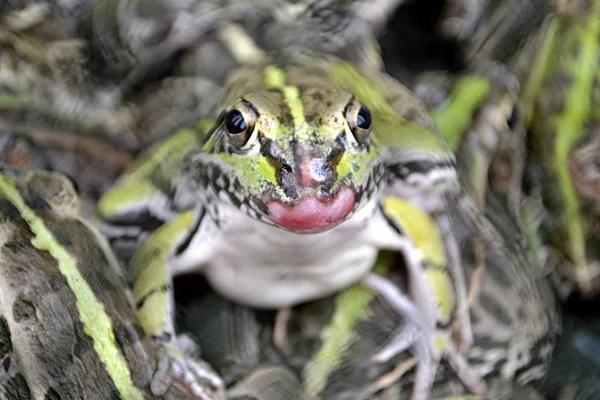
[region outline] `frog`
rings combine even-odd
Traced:
[[[464,54],[470,69],[501,62],[519,79],[518,100],[525,129],[525,158],[520,191],[521,203],[518,208],[521,215],[517,220],[528,227],[528,239],[541,261],[553,275],[557,289],[563,298],[573,295],[592,297],[597,295],[597,215],[594,198],[590,197],[596,168],[584,160],[593,160],[596,120],[594,112],[595,96],[595,66],[592,60],[595,49],[592,43],[596,28],[597,6],[595,2],[575,1],[542,1],[538,2],[524,2],[520,5],[506,3],[507,8],[516,18],[497,18],[493,15],[503,8],[490,7],[491,16],[485,16],[484,8],[465,8],[482,11],[469,23],[461,25],[467,31]],[[510,37],[516,30],[513,23],[518,20],[527,22],[526,32],[516,40]],[[450,14],[470,3],[481,5],[485,2],[458,2],[451,2],[456,8]],[[485,34],[490,26],[499,26],[495,31]]]
[[[521,107],[518,97],[519,87],[518,81],[506,71],[495,75],[481,71],[472,71],[468,73],[452,74],[446,71],[428,71],[418,76],[413,86],[415,93],[423,99],[434,121],[448,142],[451,149],[456,153],[465,178],[465,184],[470,187],[478,207],[484,211],[487,195],[491,193],[498,199],[503,199],[511,213],[518,219],[522,191],[521,187],[525,158],[525,133]]]
[[[211,229],[208,237],[218,238],[222,225],[241,218],[240,227],[250,224],[249,231],[281,246],[293,236],[293,243],[327,243],[320,240],[339,227],[350,226],[363,218],[376,221],[378,213],[371,200],[344,188],[337,192],[332,180],[330,203],[322,203],[310,194],[294,206],[285,203],[306,189],[298,190],[298,182],[308,182],[309,193],[335,174],[332,168],[305,160],[306,166],[290,165],[289,142],[274,133],[292,133],[281,122],[300,124],[299,134],[304,135],[305,129],[318,130],[333,136],[328,126],[310,127],[317,123],[342,124],[345,136],[356,130],[354,148],[361,148],[360,135],[378,124],[390,124],[398,129],[407,123],[406,133],[394,136],[393,144],[376,148],[379,138],[376,134],[351,168],[343,167],[343,173],[362,177],[375,195],[396,195],[418,205],[434,216],[440,226],[445,249],[449,249],[446,290],[454,296],[443,301],[456,302],[456,324],[452,335],[466,348],[471,339],[466,302],[466,286],[452,242],[450,223],[444,213],[446,202],[454,203],[453,211],[466,207],[457,180],[454,156],[418,101],[409,91],[386,75],[342,61],[327,62],[330,57],[280,52],[272,54],[271,64],[258,63],[232,72],[225,90],[223,105],[216,120],[202,120],[165,141],[162,146],[152,148],[99,202],[99,215],[106,222],[133,226],[149,216],[158,221],[169,221],[142,243],[133,258],[131,267],[137,276],[136,289],[141,320],[148,320],[146,332],[165,344],[173,337],[171,273],[201,271],[218,293],[250,306],[272,308],[287,307],[332,293],[359,281],[382,293],[380,279],[367,280],[377,249],[373,249],[363,271],[353,271],[340,283],[336,278],[312,286],[309,277],[299,277],[286,269],[273,293],[263,288],[270,272],[259,272],[250,267],[246,273],[234,266],[243,258],[230,258],[230,268],[211,267],[210,257],[221,257],[215,244],[203,243],[201,229]],[[438,361],[435,353],[423,357],[421,351],[413,398],[426,398]],[[352,93],[360,103],[343,104],[356,113],[356,120],[343,120],[344,114],[322,115],[319,106],[333,107],[335,102],[323,98],[338,92]],[[378,162],[385,157],[414,159],[409,169],[393,167],[393,175],[384,179],[386,167]],[[465,373],[466,384],[475,392],[483,392],[483,386],[475,374]],[[328,147],[305,150],[318,159]],[[420,304],[432,315],[440,316],[435,306]],[[443,187],[439,190],[427,187],[429,178]],[[466,213],[470,219],[479,212],[474,204]],[[407,267],[422,277],[426,267]],[[410,245],[402,254],[423,254]],[[395,289],[390,302],[406,296]],[[176,266],[173,252],[177,248],[182,264]],[[294,290],[299,278],[305,280],[302,291]],[[228,255],[247,239],[241,240],[236,246],[226,245]],[[420,289],[409,288],[412,298],[418,298]],[[243,288],[251,282],[254,288],[251,296]],[[172,362],[185,366],[186,360],[174,357]],[[237,170],[245,172],[233,179],[228,174]],[[398,90],[395,96],[389,97],[386,87]],[[412,315],[400,306],[398,312],[405,317]],[[431,284],[426,278],[421,281],[426,291]],[[196,171],[210,171],[211,176],[198,175]],[[494,231],[486,225],[482,236]],[[428,353],[432,345],[419,346]],[[297,250],[306,259],[308,250]],[[435,332],[435,322],[429,322],[430,330]],[[302,138],[318,138],[316,132]],[[264,262],[257,253],[255,264]],[[323,88],[331,88],[332,93],[322,93]],[[155,308],[164,310],[155,318]],[[206,154],[210,161],[205,165],[202,160]],[[419,169],[416,176],[410,171],[412,167]],[[277,265],[282,262],[275,259],[268,261]],[[236,280],[224,278],[235,273]],[[195,251],[204,248],[201,258]],[[363,125],[350,128],[358,120]],[[424,336],[411,334],[419,341]],[[409,146],[401,150],[400,142]],[[371,175],[369,168],[379,171]],[[245,283],[236,287],[234,281]],[[311,86],[318,82],[321,89]],[[282,102],[294,107],[277,105]],[[283,285],[288,278],[291,286]],[[251,241],[253,247],[262,245]],[[197,148],[195,155],[188,152]]]
[[[531,191],[539,193],[540,202],[545,216],[540,223],[540,229],[545,235],[544,245],[549,254],[549,260],[555,263],[558,274],[558,291],[565,297],[575,293],[587,297],[594,297],[598,292],[598,256],[596,250],[598,213],[589,194],[595,184],[586,177],[594,175],[596,168],[583,160],[593,160],[596,125],[596,48],[594,39],[597,29],[598,5],[594,2],[556,2],[558,12],[548,17],[546,24],[535,38],[536,52],[523,50],[518,71],[522,84],[520,99],[523,105],[527,134],[529,170],[534,176],[529,179]],[[525,59],[529,59],[529,67],[525,68]]]
[[[201,348],[211,349],[206,355],[226,381],[235,382],[236,389],[250,393],[257,399],[270,399],[273,393],[264,386],[287,392],[285,398],[368,399],[404,398],[409,395],[412,376],[408,370],[415,361],[404,353],[387,362],[371,364],[365,361],[376,355],[402,324],[394,318],[392,311],[369,289],[356,285],[337,294],[296,307],[289,324],[290,348],[284,355],[277,351],[267,338],[273,332],[262,311],[238,304],[213,293],[182,308],[181,326],[197,339]],[[560,326],[554,298],[549,282],[514,239],[514,227],[507,211],[494,202],[487,206],[503,216],[498,224],[503,236],[511,243],[507,248],[521,256],[512,259],[507,252],[487,255],[485,271],[478,280],[478,296],[470,305],[474,333],[474,344],[466,356],[488,384],[487,398],[543,398],[535,388],[545,377],[549,367],[554,342]],[[445,368],[438,371],[430,398],[480,398],[468,395],[460,380]],[[392,252],[379,255],[376,268],[402,287],[406,284],[406,272],[393,266],[401,262]],[[406,226],[426,231],[437,227],[411,207],[405,204],[411,212]],[[472,262],[471,245],[467,244],[461,253],[470,277],[477,273]],[[242,377],[269,374],[260,388],[256,386],[259,381]],[[431,277],[436,275],[435,256],[429,260]],[[438,339],[443,340],[444,329],[440,329]],[[426,237],[436,236],[431,231]]]
[[[22,170],[3,164],[0,176],[0,353],[0,397],[8,400],[26,398],[151,399],[185,399],[185,394],[175,387],[162,397],[153,397],[148,388],[152,367],[156,360],[153,349],[140,333],[130,292],[117,261],[108,244],[91,223],[79,215],[79,199],[70,180],[60,173],[36,169]]]
[[[239,43],[246,43],[238,35],[224,40],[235,27],[232,21],[237,21],[255,37],[261,34],[258,45],[272,48],[290,45],[283,35],[271,35],[257,28],[264,22],[274,29],[301,31],[308,24],[318,37],[310,43],[321,43],[321,38],[331,37],[331,18],[339,18],[344,28],[355,25],[355,8],[360,2],[274,2],[270,1],[215,3],[210,1],[180,2],[107,1],[72,4],[40,2],[8,5],[0,14],[4,22],[0,35],[4,52],[0,70],[1,136],[30,141],[47,152],[51,168],[66,174],[76,183],[87,210],[92,208],[98,197],[141,150],[196,119],[214,107],[206,93],[218,92],[222,83],[213,73],[231,70],[233,64],[252,62],[239,55]],[[197,58],[197,52],[203,53],[226,40],[229,48],[224,53],[225,62],[211,57],[210,68],[187,67]],[[289,14],[300,15],[301,24]],[[332,45],[339,46],[338,40],[332,40]],[[269,41],[274,36],[280,40]]]
[[[459,295],[459,297],[460,297],[460,296]]]

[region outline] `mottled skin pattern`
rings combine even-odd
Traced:
[[[19,211],[3,194],[0,198],[0,335],[0,398],[9,400],[27,398],[27,393],[34,398],[65,399],[113,399],[122,397],[93,343],[93,334],[86,330],[81,319],[82,310],[67,279],[59,271],[57,260],[51,253],[33,246],[35,236],[26,220],[22,218]],[[151,348],[141,341],[129,292],[111,253],[107,251],[106,243],[98,239],[97,233],[78,217],[78,200],[70,184],[59,174],[37,171],[16,177],[18,189],[29,206],[45,224],[54,237],[77,261],[77,267],[112,320],[116,344],[126,360],[134,384],[144,392],[150,380],[154,359]],[[166,398],[182,398],[174,389]],[[153,398],[146,392],[145,398]]]

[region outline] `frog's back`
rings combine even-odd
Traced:
[[[65,178],[55,173],[35,171],[22,175],[0,175],[0,345],[0,358],[3,366],[0,370],[0,398],[10,400],[29,396],[35,398],[74,398],[97,399],[122,398],[148,398],[144,388],[150,382],[152,357],[151,352],[141,341],[129,292],[115,259],[105,242],[87,222],[79,218],[77,211],[77,197]],[[174,391],[166,396],[175,396]]]

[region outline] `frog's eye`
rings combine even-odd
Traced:
[[[518,108],[515,104],[515,106],[513,106],[511,111],[510,114],[507,119],[507,123],[508,127],[512,130],[514,130],[518,122],[520,117]]]
[[[256,113],[250,105],[245,102],[239,102],[225,114],[224,121],[224,126],[228,134],[232,145],[239,149],[244,148],[249,142],[255,130],[257,117]]]
[[[362,105],[355,100],[352,100],[346,108],[345,117],[352,133],[357,142],[363,144],[367,141],[371,132],[372,118],[369,109],[364,105]]]

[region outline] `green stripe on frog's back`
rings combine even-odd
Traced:
[[[125,177],[120,179],[117,184],[101,197],[98,203],[98,213],[104,219],[109,220],[123,218],[123,214],[139,210],[142,204],[155,202],[164,207],[164,202],[160,202],[165,193],[170,193],[175,186],[178,178],[181,174],[181,160],[201,143],[203,136],[208,130],[213,121],[201,120],[192,128],[186,128],[181,130],[145,152],[143,156],[129,168]]]
[[[264,71],[264,82],[267,88],[280,90],[283,96],[284,103],[288,108],[293,118],[294,130],[296,137],[301,140],[308,139],[302,134],[307,132],[305,127],[307,124],[304,114],[304,105],[303,105],[299,89],[294,86],[286,85],[286,73],[281,69],[269,64]]]
[[[102,303],[97,298],[77,267],[77,262],[65,247],[61,245],[39,216],[27,205],[25,201],[8,179],[0,176],[0,192],[19,212],[22,217],[27,223],[34,235],[32,245],[36,248],[47,251],[56,261],[59,271],[65,278],[76,299],[77,308],[86,333],[94,341],[94,348],[111,378],[121,398],[134,400],[144,399],[144,395],[133,383],[128,365],[115,340],[114,328],[111,319],[107,314]]]

